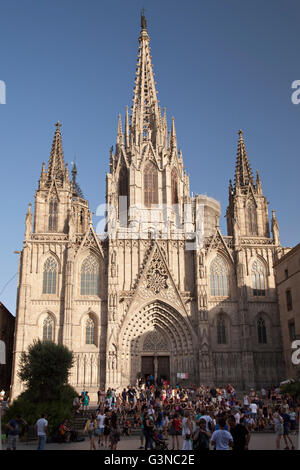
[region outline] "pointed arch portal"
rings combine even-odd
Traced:
[[[120,372],[120,381],[122,385],[135,384],[138,377],[143,376],[153,375],[155,380],[165,379],[174,385],[178,382],[177,373],[187,374],[187,381],[192,383],[197,373],[196,368],[197,361],[194,355],[193,334],[188,323],[182,315],[172,307],[160,301],[153,301],[137,311],[131,313],[125,321],[119,336],[119,351],[121,351]]]

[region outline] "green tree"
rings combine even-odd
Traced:
[[[18,374],[20,378],[26,385],[27,390],[33,399],[46,401],[51,400],[56,400],[60,398],[63,388],[67,383],[69,373],[74,361],[73,354],[68,348],[63,345],[48,341],[43,342],[37,339],[33,344],[28,347],[28,352],[22,352]]]
[[[29,425],[34,425],[42,413],[46,413],[48,417],[50,435],[54,433],[62,422],[66,419],[72,419],[72,408],[73,400],[77,393],[74,388],[67,383],[69,373],[74,361],[73,353],[65,346],[48,341],[44,342],[37,340],[30,345],[27,352],[23,352],[20,359],[18,375],[25,385],[25,390],[9,407],[4,417],[4,425],[11,419],[20,414]]]

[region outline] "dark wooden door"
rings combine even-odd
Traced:
[[[170,365],[169,356],[159,356],[158,359],[158,373],[157,373],[159,381],[161,379],[170,380]]]
[[[142,376],[146,376],[153,375],[154,377],[154,356],[142,356],[142,363],[141,370]]]

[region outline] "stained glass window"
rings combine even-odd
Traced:
[[[255,260],[252,266],[252,281],[253,295],[256,296],[265,296],[265,272],[263,264],[258,260]]]
[[[258,338],[258,342],[262,344],[266,344],[267,342],[267,336],[265,322],[263,318],[259,318],[257,321],[257,328]]]
[[[154,165],[155,164],[150,163],[145,167],[144,174],[144,206],[149,207],[153,204],[158,204],[158,175],[157,170]]]
[[[81,268],[81,295],[98,295],[99,291],[98,287],[99,281],[99,265],[95,257],[90,254],[83,262]]]
[[[49,258],[48,258],[44,264],[43,277],[43,294],[54,294],[56,293],[57,271],[57,264],[55,260],[51,257]]]
[[[228,281],[228,276],[227,267],[225,261],[218,255],[212,262],[210,266],[210,292],[211,296],[229,296]]]
[[[256,207],[253,201],[250,201],[247,206],[248,222],[248,235],[251,235],[256,236],[257,234],[257,222],[256,211]]]
[[[92,318],[89,317],[87,321],[86,322],[86,344],[95,344],[95,324]]]
[[[54,327],[54,322],[50,315],[44,320],[43,325],[43,341],[53,341]]]
[[[172,205],[177,204],[178,202],[178,193],[177,176],[177,172],[175,168],[173,168],[171,175],[171,187],[172,201]]]
[[[57,231],[58,211],[58,201],[55,199],[51,199],[49,205],[49,212],[48,227],[49,231],[55,232]]]

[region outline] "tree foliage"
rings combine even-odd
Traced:
[[[41,413],[46,413],[48,417],[49,429],[51,435],[64,420],[72,418],[72,408],[73,400],[77,393],[74,388],[67,384],[69,372],[73,364],[73,353],[65,346],[51,342],[36,340],[29,346],[28,351],[22,353],[19,368],[18,374],[20,378],[25,384],[26,389],[9,407],[4,416],[4,423],[20,414],[29,425],[34,425],[41,415]]]
[[[284,394],[285,393],[286,393],[292,396],[293,399],[297,401],[300,400],[300,381],[298,380],[287,384],[286,384],[281,387]]]
[[[28,351],[21,354],[20,366],[18,374],[20,378],[26,385],[27,390],[34,399],[42,401],[55,400],[60,399],[61,392],[64,385],[67,384],[69,372],[73,364],[74,359],[73,354],[68,348],[63,345],[54,343],[50,341],[44,341],[36,340],[29,346]]]

